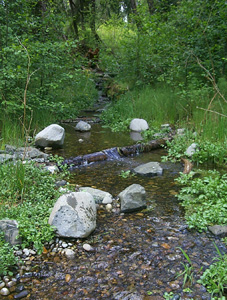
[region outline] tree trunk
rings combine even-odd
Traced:
[[[155,10],[154,4],[154,0],[147,0],[148,7],[150,15],[151,14],[153,14]]]
[[[90,25],[92,33],[95,38],[97,42],[100,42],[101,41],[96,31],[96,26],[95,22],[96,16],[96,0],[91,0],[91,10]]]
[[[78,23],[77,25],[78,21],[78,7],[76,7],[75,2],[74,4],[73,0],[69,0],[70,7],[73,21],[73,25],[75,33],[76,38],[78,39],[79,38]]]

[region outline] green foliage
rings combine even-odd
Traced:
[[[224,293],[226,293],[224,291],[227,287],[227,255],[225,254],[221,254],[221,253],[217,246],[215,245],[218,254],[218,258],[214,258],[215,262],[207,269],[205,271],[201,277],[198,282],[202,284],[207,288],[208,292],[212,295],[212,299],[225,299]],[[218,294],[218,297],[214,296]]]
[[[198,147],[196,151],[190,159],[197,164],[210,164],[223,166],[227,161],[227,141],[222,142],[222,141],[211,139],[206,141],[203,136],[199,136],[191,131],[190,130],[186,130],[183,135],[178,135],[171,141],[167,141],[167,145],[166,147],[168,150],[168,155],[163,157],[164,161],[170,160],[171,161],[175,161],[179,160],[183,157],[187,156],[185,152],[192,143],[197,143]]]
[[[188,263],[187,264],[181,263],[182,264],[184,268],[183,272],[176,277],[183,276],[183,288],[187,282],[190,286],[192,286],[194,279],[194,268],[190,259],[188,255],[183,249],[179,247],[179,248],[186,259]]]
[[[0,196],[1,200],[0,215],[0,219],[5,218],[14,219],[18,221],[19,225],[20,235],[23,241],[22,246],[24,247],[33,244],[36,249],[40,252],[42,251],[42,246],[45,241],[50,241],[54,234],[53,228],[49,227],[48,220],[50,211],[59,194],[55,187],[55,177],[45,170],[39,167],[37,167],[32,163],[23,164],[22,162],[17,162],[15,167],[14,163],[8,164],[4,164],[0,166],[0,173],[1,187]]]
[[[5,242],[4,237],[1,233],[0,236],[0,276],[3,275],[12,275],[10,271],[9,272],[10,267],[16,264],[17,260],[14,255],[14,252],[12,246]]]
[[[177,196],[182,203],[186,210],[186,219],[188,224],[190,228],[196,228],[201,231],[202,230],[207,229],[207,226],[216,224],[221,225],[227,224],[227,206],[226,202],[227,196],[227,178],[226,174],[222,175],[217,171],[209,171],[207,176],[205,176],[202,178],[194,178],[192,173],[187,175],[183,173],[177,180],[177,182],[186,186],[182,188]]]
[[[124,171],[122,170],[120,174],[118,175],[121,177],[125,179],[130,177],[131,176],[135,176],[135,175],[133,172],[132,174],[130,170]]]

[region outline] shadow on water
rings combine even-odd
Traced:
[[[216,253],[213,241],[222,249],[224,249],[219,239],[208,234],[189,231],[184,221],[183,211],[176,198],[178,188],[174,180],[182,169],[182,164],[161,163],[164,170],[164,176],[150,177],[131,176],[123,179],[120,175],[122,171],[130,170],[143,163],[151,161],[161,161],[161,156],[165,155],[165,150],[163,149],[128,158],[100,162],[73,169],[71,183],[83,186],[90,186],[109,192],[115,197],[125,188],[133,183],[141,184],[146,189],[148,209],[140,212],[128,214],[120,214],[119,209],[109,212],[103,207],[98,207],[97,228],[87,240],[69,240],[73,245],[76,255],[74,259],[68,260],[64,257],[47,255],[42,258],[42,266],[41,271],[48,274],[47,278],[37,282],[33,281],[30,286],[30,300],[65,299],[114,299],[133,300],[145,299],[161,300],[166,292],[181,296],[181,299],[210,299],[210,295],[206,292],[205,288],[196,282],[201,273],[201,268],[205,268],[212,263],[212,260]],[[66,158],[94,152],[113,147],[135,144],[128,133],[113,133],[109,130],[101,128],[99,124],[94,124],[90,133],[77,133],[72,126],[65,126],[66,132],[65,147],[58,153]],[[193,262],[194,272],[194,281],[189,292],[183,292],[183,276],[178,277],[179,272],[185,271],[182,264],[187,262],[178,247],[183,248]],[[86,252],[82,246],[84,242],[88,243],[93,247],[91,252]],[[83,138],[83,142],[78,141]]]

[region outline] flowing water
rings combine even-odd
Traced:
[[[71,183],[83,186],[90,186],[109,192],[116,198],[121,191],[132,183],[141,184],[146,190],[148,208],[143,211],[127,214],[121,214],[117,200],[114,201],[112,212],[106,211],[105,207],[99,206],[97,213],[97,229],[85,240],[70,240],[76,253],[75,258],[70,260],[60,256],[43,255],[40,260],[31,263],[44,274],[43,279],[31,279],[25,284],[30,293],[28,297],[33,300],[62,299],[145,299],[164,299],[164,293],[172,293],[176,299],[210,299],[210,295],[206,291],[204,287],[197,283],[202,270],[211,264],[213,259],[217,255],[213,242],[215,242],[222,251],[226,250],[219,239],[208,233],[199,233],[188,230],[184,218],[184,212],[175,196],[179,188],[174,180],[183,168],[181,164],[161,163],[164,170],[163,176],[150,177],[132,176],[124,178],[120,175],[122,171],[130,170],[139,165],[151,161],[161,161],[161,156],[166,155],[165,150],[161,149],[148,153],[122,159],[114,159],[90,164],[76,168],[72,172]],[[104,129],[98,124],[92,124],[91,133],[79,133],[75,131],[73,125],[63,125],[66,130],[65,147],[57,153],[67,158],[94,152],[118,146],[126,146],[135,143],[128,133],[112,133],[109,129]],[[193,274],[189,272],[187,277],[188,281],[183,289],[183,276],[177,276],[186,269],[183,264],[187,265],[187,261],[183,255],[179,247],[187,253],[193,263]],[[92,247],[92,251],[88,252],[83,249],[83,243],[89,243]],[[83,142],[78,141],[83,138]]]

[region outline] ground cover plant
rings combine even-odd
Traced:
[[[50,212],[59,195],[59,193],[55,186],[56,176],[50,174],[50,172],[30,162],[24,163],[19,161],[0,165],[0,178],[1,184],[0,197],[1,201],[0,212],[0,219],[13,219],[17,221],[19,225],[20,236],[22,240],[22,248],[32,246],[40,253],[42,252],[44,242],[49,241],[54,237],[54,229],[48,225],[48,220]],[[6,255],[0,256],[6,259],[6,266],[4,263],[1,272],[6,272],[7,268],[13,261],[12,251],[5,251]],[[5,244],[1,251],[10,248]]]

